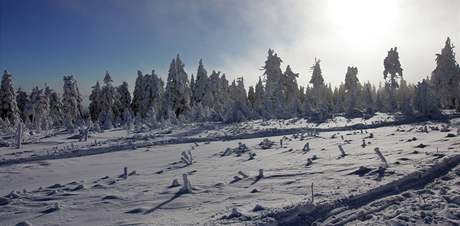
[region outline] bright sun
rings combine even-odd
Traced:
[[[329,0],[327,3],[327,14],[331,21],[338,36],[351,44],[364,44],[363,42],[370,42],[369,38],[384,37],[386,32],[390,32],[397,21],[398,7],[396,0]]]

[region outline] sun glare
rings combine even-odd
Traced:
[[[327,2],[327,15],[338,36],[351,44],[363,44],[367,43],[371,44],[375,38],[383,37],[386,32],[390,32],[392,30],[398,19],[398,8],[396,2],[392,0],[387,1],[379,0],[349,0],[345,1],[341,0],[331,0]]]

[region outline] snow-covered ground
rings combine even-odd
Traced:
[[[286,207],[311,202],[313,187],[314,203],[319,204],[342,199],[351,195],[358,195],[401,178],[413,172],[432,165],[445,158],[460,154],[460,139],[454,126],[460,122],[454,119],[448,132],[437,130],[445,124],[434,122],[383,127],[365,130],[352,130],[321,132],[316,137],[312,134],[296,134],[286,135],[281,148],[280,141],[284,136],[265,137],[157,145],[154,141],[183,138],[219,137],[223,135],[249,134],[262,130],[296,128],[323,128],[342,127],[357,124],[369,124],[396,120],[388,115],[380,114],[368,120],[348,120],[340,118],[318,125],[309,123],[302,119],[262,121],[253,121],[236,125],[213,124],[184,126],[180,128],[156,130],[138,134],[129,133],[125,130],[114,130],[92,135],[87,143],[69,139],[69,133],[41,139],[25,145],[20,149],[9,147],[0,147],[0,159],[30,158],[36,155],[48,156],[52,152],[77,153],[66,158],[47,159],[16,164],[0,165],[0,195],[8,197],[0,200],[0,225],[14,225],[25,220],[34,225],[175,225],[254,224],[272,211],[281,211]],[[427,186],[392,196],[387,196],[367,205],[358,206],[356,211],[347,210],[341,211],[341,220],[356,212],[384,206],[362,217],[345,222],[350,225],[401,224],[428,224],[455,225],[460,223],[460,171],[458,167],[445,176],[441,176]],[[117,151],[100,154],[78,156],[80,149],[110,148],[119,147]],[[191,193],[181,194],[182,174],[187,174],[193,188]],[[383,164],[374,150],[378,146],[390,166],[384,172],[378,170]],[[238,150],[239,143],[245,144],[249,150],[239,155],[235,153],[223,155],[227,148]],[[191,151],[194,163],[188,166],[180,160],[183,151]],[[266,138],[275,143],[271,148],[263,149],[258,145]],[[124,167],[128,167],[128,178],[120,177]],[[337,145],[342,145],[346,155],[342,156]],[[308,141],[310,150],[304,152],[303,147]],[[181,186],[170,186],[175,178]],[[231,214],[234,207],[241,215]],[[428,132],[420,132],[426,123]],[[258,177],[259,169],[263,169],[263,177]],[[378,205],[390,200],[392,205]],[[249,153],[256,154],[251,161]],[[324,222],[334,222],[330,217]]]

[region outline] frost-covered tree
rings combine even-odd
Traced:
[[[53,90],[47,86],[45,88],[45,95],[47,96],[49,103],[49,113],[51,126],[57,128],[62,126],[64,121],[64,116],[62,112],[62,103],[60,98],[58,94]]]
[[[10,74],[6,69],[3,74],[0,86],[0,118],[2,118],[5,122],[6,120],[14,124],[20,119],[19,111],[16,100],[16,95],[15,90],[13,86],[12,74]]]
[[[208,78],[206,69],[204,68],[202,60],[200,59],[195,81],[193,85],[191,85],[191,86],[193,93],[193,102],[196,103],[201,103],[203,99],[206,94],[208,85]]]
[[[185,117],[185,114],[190,110],[191,96],[191,90],[188,79],[187,74],[184,69],[184,66],[178,54],[176,58],[177,59],[173,59],[170,65],[166,87],[166,88],[163,100],[163,108],[164,106],[163,114],[165,118],[169,118],[169,111],[173,111],[178,119]]]
[[[435,91],[438,97],[443,108],[452,108],[456,107],[460,110],[460,67],[455,58],[455,54],[453,50],[454,46],[451,42],[450,38],[448,37],[445,43],[445,45],[440,54],[436,54],[436,67],[432,73],[431,80],[434,86]]]
[[[255,87],[255,93],[253,107],[254,111],[260,116],[265,117],[267,117],[267,114],[265,114],[264,107],[264,102],[265,92],[261,77],[259,77],[259,79]]]
[[[265,90],[265,96],[264,100],[265,110],[270,117],[279,118],[285,116],[285,106],[283,88],[283,74],[280,66],[282,61],[280,57],[271,49],[269,49],[267,59],[264,66],[262,68],[264,71],[264,75],[266,79]]]
[[[89,98],[90,102],[89,105],[89,109],[90,117],[93,122],[96,122],[98,119],[99,115],[101,112],[101,89],[99,81],[97,81],[95,85],[92,88],[91,94],[90,94]]]
[[[414,93],[413,87],[408,85],[406,81],[403,79],[401,79],[400,84],[397,95],[398,109],[404,114],[410,117],[413,113],[413,105],[412,105]]]
[[[226,107],[223,119],[226,122],[239,122],[244,121],[250,118],[250,113],[249,102],[246,95],[246,91],[244,87],[244,82],[242,76],[235,81],[233,81],[229,88],[229,94],[231,98]]]
[[[33,123],[33,128],[39,131],[42,130],[47,130],[51,127],[52,123],[50,116],[50,108],[48,96],[45,93],[43,89],[39,89],[38,87],[34,87],[32,90],[30,97],[30,102],[33,107],[33,118],[32,125]]]
[[[79,124],[82,119],[82,108],[81,104],[82,100],[79,90],[77,82],[72,74],[69,76],[64,76],[63,96],[62,103],[62,108],[63,112],[65,121],[65,126],[69,129],[74,129]]]
[[[362,94],[364,107],[365,112],[369,115],[373,115],[376,110],[375,105],[374,99],[376,95],[375,92],[375,87],[372,86],[370,82],[368,82],[364,84],[363,91],[363,96]]]
[[[113,128],[114,121],[116,116],[114,112],[115,106],[115,102],[116,94],[115,89],[112,84],[113,80],[107,70],[104,79],[103,78],[104,85],[101,90],[100,104],[101,110],[101,111],[98,117],[99,122],[104,129],[109,129]]]
[[[153,69],[151,74],[142,75],[142,71],[138,71],[138,77],[137,77],[131,106],[133,113],[140,118],[145,118],[149,113],[150,120],[158,119],[160,112],[162,109],[162,104],[164,92],[164,83],[155,72]],[[157,116],[153,117],[152,112],[152,107],[156,115]]]
[[[415,88],[414,107],[418,112],[424,115],[433,116],[435,116],[439,114],[439,100],[434,91],[429,81],[425,79],[424,79],[420,82],[419,82]]]
[[[129,91],[127,82],[123,82],[121,85],[116,88],[116,95],[115,106],[120,117],[123,124],[127,123],[131,118],[132,117],[130,112],[131,100],[131,94]]]
[[[21,120],[24,122],[26,122],[26,116],[27,118],[26,109],[27,104],[29,101],[29,97],[26,91],[25,91],[20,88],[19,88],[16,93],[16,99],[19,112]]]
[[[293,117],[298,116],[300,112],[299,91],[297,81],[298,76],[299,78],[299,74],[292,71],[289,65],[288,65],[284,73],[283,78],[283,89],[284,101],[286,109],[287,115],[284,116],[287,117]]]
[[[345,98],[344,96],[346,109],[346,114],[353,117],[360,116],[360,109],[359,111],[360,105],[359,94],[361,87],[361,85],[357,77],[358,71],[357,67],[348,67],[346,73],[344,86],[345,90]]]
[[[403,74],[403,70],[400,63],[399,59],[399,55],[397,51],[397,46],[389,50],[387,55],[384,61],[384,69],[383,74],[386,81],[386,87],[388,91],[389,96],[388,97],[388,111],[395,111],[397,108],[396,93],[399,86],[398,81],[399,78],[402,78]]]
[[[251,109],[253,109],[255,100],[255,91],[253,86],[250,86],[248,90],[248,99]]]
[[[310,80],[310,84],[312,84],[312,88],[306,90],[306,94],[307,98],[306,102],[310,103],[311,109],[310,118],[314,121],[323,121],[330,117],[331,110],[332,106],[331,106],[332,96],[332,90],[327,87],[324,82],[320,65],[320,60],[315,59],[315,64],[310,68],[312,71],[312,76]]]

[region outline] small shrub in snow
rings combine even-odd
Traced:
[[[186,152],[184,151],[180,154],[182,155],[181,157],[182,163],[183,161],[186,165],[186,166],[194,164],[193,163],[193,158],[191,152],[191,151]]]
[[[260,144],[259,142],[259,146],[263,149],[269,149],[273,146],[275,142],[272,141],[267,138],[265,138]],[[280,143],[282,147],[282,139],[280,142]]]

